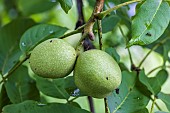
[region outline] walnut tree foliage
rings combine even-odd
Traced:
[[[29,57],[32,50],[36,45],[50,38],[66,38],[70,36],[75,40],[78,36],[73,35],[78,33],[82,36],[83,31],[88,22],[91,21],[90,16],[94,18],[94,24],[92,32],[95,38],[94,41],[88,40],[88,43],[93,44],[96,49],[101,49],[111,55],[120,66],[122,73],[122,80],[121,85],[106,98],[105,105],[107,102],[107,106],[102,105],[106,109],[106,113],[108,113],[107,107],[110,113],[165,113],[170,112],[170,95],[162,91],[162,87],[168,80],[169,75],[168,73],[170,58],[169,59],[170,43],[170,27],[169,23],[170,19],[170,0],[83,0],[83,5],[82,6],[84,19],[80,18],[78,4],[82,0],[1,0],[0,3],[0,80],[0,111],[3,113],[80,113],[91,113],[90,109],[86,109],[80,106],[78,101],[74,101],[81,97],[86,97],[87,95],[78,90],[74,82],[74,78],[72,74],[64,78],[52,79],[42,78],[36,75],[30,70]],[[144,60],[153,52],[157,53],[161,58],[163,62],[160,62],[158,67],[152,68],[147,67],[149,71],[147,74],[146,68],[143,64]],[[142,60],[137,63],[134,62],[133,54],[131,56],[131,48],[138,46],[147,51]],[[101,12],[96,13],[92,11],[96,6],[95,2],[103,1],[104,4]],[[161,100],[165,105],[167,109],[163,109],[161,105],[157,100]],[[121,54],[117,51],[121,48],[128,53],[126,54]],[[55,100],[52,102],[47,101],[47,96],[51,97]],[[76,23],[80,22],[83,21],[76,30]],[[97,110],[99,108],[94,106],[89,102],[90,106]],[[127,58],[129,62],[126,62],[123,57]],[[129,9],[131,9],[135,12],[132,16],[133,12]],[[151,103],[151,107],[149,107],[149,102]],[[140,48],[136,53],[140,52]],[[57,99],[61,99],[62,103]],[[87,34],[86,38],[89,38]],[[149,65],[151,62],[147,62]],[[158,71],[153,74],[154,71]]]

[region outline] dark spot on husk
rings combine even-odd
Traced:
[[[108,80],[108,77],[105,78]]]

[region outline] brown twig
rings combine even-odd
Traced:
[[[94,15],[98,13],[100,13],[103,8],[104,2],[104,0],[96,0],[95,8],[94,9],[92,14],[90,18],[86,24],[84,28],[84,33],[82,34],[86,36],[81,36],[83,37],[90,36],[88,37],[92,40],[94,40],[95,36],[94,38],[93,30],[93,27],[96,20],[95,16]]]
[[[108,104],[107,98],[104,98],[105,109],[105,113],[109,113]]]
[[[93,100],[94,99],[90,96],[88,96],[88,99],[90,110],[92,113],[95,113],[94,105]]]
[[[78,42],[77,47],[82,44],[82,42],[88,35],[89,37],[89,39],[94,40],[95,37],[93,31],[93,27],[96,20],[95,16],[93,16],[97,13],[100,13],[102,9],[104,4],[104,0],[96,0],[96,2],[95,7],[91,16],[87,23],[85,24],[82,37],[81,38],[79,41],[79,44]]]
[[[78,21],[77,21],[75,29],[76,29],[81,26],[85,23],[84,19],[83,10],[83,1],[81,0],[77,0],[77,5],[78,17]]]

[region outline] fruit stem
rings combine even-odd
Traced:
[[[75,97],[67,101],[68,103],[71,102],[72,102],[78,98],[79,97]]]
[[[74,34],[81,33],[83,29],[85,26],[86,25],[83,25],[79,27],[75,30],[65,34],[62,36],[58,38],[62,39],[65,38]]]
[[[99,19],[101,20],[102,19],[113,11],[123,6],[125,6],[132,3],[136,2],[140,2],[143,0],[131,0],[133,1],[129,1],[118,5],[108,9],[108,10],[103,11],[100,13],[96,13],[94,16]]]

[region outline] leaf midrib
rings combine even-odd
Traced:
[[[126,96],[123,100],[119,105],[112,113],[116,113],[116,112],[120,107],[121,109],[121,107],[124,103],[128,97],[131,91],[129,91]]]
[[[13,51],[17,45],[18,44],[17,40],[10,48],[8,52],[6,53],[3,64],[2,69],[2,73],[4,70],[6,65],[9,58],[9,56]],[[5,74],[5,73],[4,72],[4,74]]]
[[[67,99],[67,97],[64,92],[61,91],[59,87],[58,89],[58,86],[54,83],[56,82],[52,81],[54,85],[54,86],[59,92],[63,97]]]

